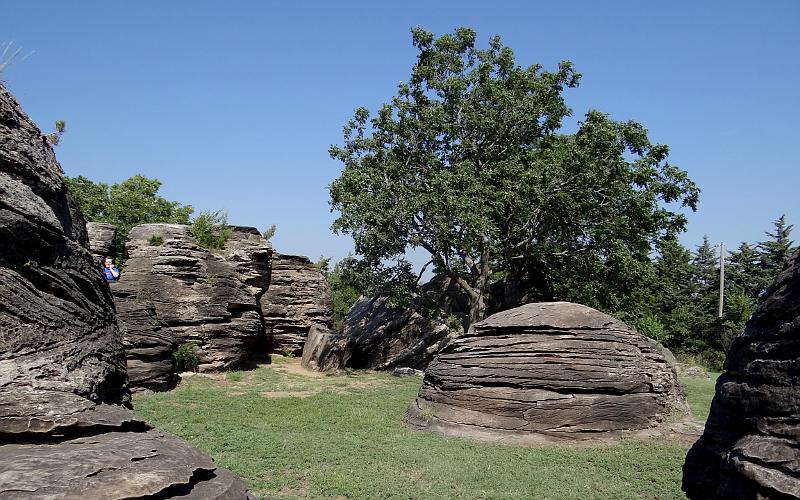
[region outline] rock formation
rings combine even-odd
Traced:
[[[89,248],[98,265],[107,257],[116,257],[115,239],[116,237],[116,228],[113,224],[96,222],[87,222],[86,226],[88,235]]]
[[[320,330],[313,331],[306,343],[303,353],[303,365],[307,368],[320,371],[343,368],[389,370],[398,367],[424,369],[443,346],[462,331],[451,331],[442,318],[438,320],[429,319],[414,308],[397,308],[389,307],[385,298],[360,298],[350,310],[340,333],[333,333]]]
[[[556,438],[582,438],[619,435],[621,431],[640,430],[655,426],[673,415],[684,415],[688,410],[673,367],[657,343],[635,332],[616,319],[586,306],[564,302],[528,304],[496,314],[474,325],[474,331],[458,337],[442,349],[427,368],[419,394],[407,412],[406,422],[417,428],[452,434],[524,443]]]
[[[683,488],[689,498],[800,498],[800,250],[795,252],[773,284],[762,297],[756,311],[740,336],[735,339],[725,361],[725,372],[717,379],[716,392],[704,432],[688,453],[683,469]]]
[[[185,442],[150,428],[132,413],[126,379],[126,365],[110,292],[89,251],[85,224],[63,182],[63,174],[46,137],[22,111],[14,98],[0,85],[0,444],[0,498],[162,498],[180,495],[190,498],[248,498],[244,483],[228,472],[215,467],[211,459]]]
[[[174,381],[174,364],[172,354],[180,343],[191,343],[199,359],[199,371],[208,371],[235,368],[264,351],[264,333],[258,302],[269,283],[271,247],[254,228],[234,227],[231,237],[222,251],[211,251],[200,247],[191,235],[189,226],[173,224],[142,224],[131,229],[126,245],[128,256],[120,280],[111,284],[118,311],[118,317],[128,351],[129,375],[132,386],[166,390]]]
[[[268,289],[260,299],[260,305],[269,346],[270,352],[298,355],[302,353],[304,343],[313,326],[327,331],[332,325],[333,304],[325,277],[307,257],[281,254],[274,252],[272,262],[272,271]]]

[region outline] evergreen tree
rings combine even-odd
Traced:
[[[688,302],[695,293],[695,289],[693,281],[693,269],[691,252],[684,247],[676,238],[671,238],[662,242],[658,247],[659,253],[654,263],[654,270],[656,278],[655,303],[656,308],[663,314],[667,314],[679,306]]]
[[[778,219],[773,222],[774,227],[774,231],[765,233],[769,239],[758,243],[757,246],[760,253],[760,266],[764,274],[765,280],[763,288],[767,287],[782,268],[787,258],[792,253],[793,241],[789,238],[794,226],[786,223],[785,215],[781,215]]]
[[[764,284],[767,279],[763,270],[760,264],[761,256],[757,249],[746,242],[742,242],[738,249],[730,253],[729,264],[726,264],[726,289],[731,288],[737,288],[742,290],[752,301],[756,300],[765,288]]]
[[[688,330],[685,334],[687,338],[682,339],[688,351],[699,353],[709,349],[720,349],[721,345],[719,341],[721,332],[717,314],[719,295],[719,280],[718,257],[714,248],[711,244],[708,236],[704,236],[703,243],[698,246],[691,264],[692,270],[692,300],[681,308],[680,315],[684,327]]]

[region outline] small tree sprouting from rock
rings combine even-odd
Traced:
[[[163,237],[162,235],[154,234],[156,235],[152,235],[149,239],[148,242],[150,246],[160,246],[164,243]]]
[[[47,135],[48,140],[51,145],[55,146],[59,144],[62,136],[66,131],[66,122],[63,120],[56,120],[54,126],[54,132]]]
[[[231,235],[232,231],[228,224],[226,212],[219,211],[213,212],[207,211],[202,213],[195,218],[191,227],[191,233],[200,246],[210,250],[215,250],[222,249]]]
[[[272,224],[268,229],[264,231],[263,236],[265,240],[270,241],[273,236],[275,235],[276,229],[276,225]]]

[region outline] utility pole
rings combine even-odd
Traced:
[[[720,259],[719,263],[720,275],[719,298],[718,307],[718,317],[723,318],[724,291],[725,271],[724,272],[725,258],[725,254],[724,243],[720,243]]]

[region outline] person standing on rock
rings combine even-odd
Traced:
[[[115,266],[111,257],[106,257],[104,261],[104,265],[103,272],[107,281],[115,281],[119,279],[120,273],[119,269]]]

